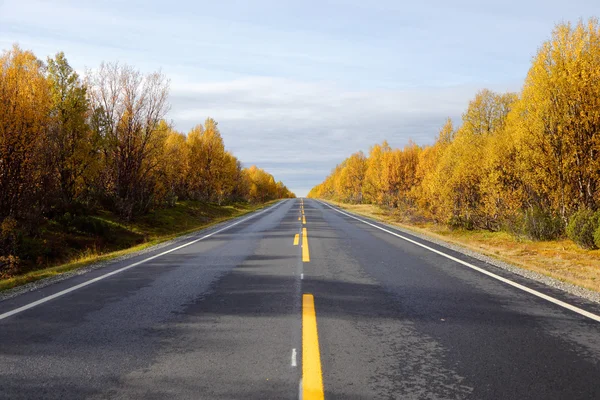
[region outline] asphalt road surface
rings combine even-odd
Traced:
[[[293,199],[170,245],[4,301],[0,303],[0,399],[11,399],[317,399],[600,399],[600,310],[598,306],[366,219],[354,217],[317,201]]]

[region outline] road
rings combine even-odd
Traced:
[[[502,399],[600,399],[600,327],[598,306],[369,220],[354,217],[315,200],[293,199],[164,247],[13,298],[0,303],[0,399],[298,399]]]

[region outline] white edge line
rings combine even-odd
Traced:
[[[191,245],[219,233],[231,228],[239,224],[264,213],[274,208],[283,203],[282,201],[264,210],[249,216],[211,233],[171,249],[145,259],[108,273],[74,286],[20,307],[2,314],[0,314],[0,320],[4,319],[32,308],[49,301],[107,278],[160,257]]]
[[[291,360],[291,365],[292,367],[296,367],[297,365],[297,355],[296,348],[294,348],[292,349]]]
[[[322,204],[340,213],[383,231],[442,256],[491,277],[521,290],[529,293],[574,312],[596,321],[600,323],[600,316],[587,311],[552,297],[545,294],[512,281],[481,268],[423,244],[401,235],[366,221],[333,207],[325,202],[319,201]]]

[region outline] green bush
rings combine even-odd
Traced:
[[[473,230],[475,227],[473,220],[464,216],[456,215],[452,215],[446,222],[447,225],[452,229],[458,229]]]
[[[595,232],[594,233],[594,242],[597,248],[600,248],[600,223],[599,225]]]
[[[578,211],[571,216],[567,229],[567,236],[574,242],[583,248],[588,249],[595,249],[599,247],[595,242],[595,234],[598,230],[600,225],[600,211],[596,212],[586,209]]]
[[[74,215],[68,212],[54,219],[56,222],[61,225],[65,232],[70,232],[70,233],[99,236],[105,236],[109,235],[111,228],[107,223],[92,216],[82,215]]]
[[[110,231],[110,226],[103,221],[89,216],[78,216],[73,218],[71,222],[71,226],[80,232],[87,234],[95,235],[100,236],[107,236]]]
[[[534,207],[527,210],[523,216],[522,225],[521,230],[529,239],[543,241],[554,240],[563,235],[563,223],[559,216],[553,215],[553,214],[538,207]]]

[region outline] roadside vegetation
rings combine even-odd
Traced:
[[[295,197],[282,182],[277,182],[271,174],[255,166],[244,168],[240,160],[227,151],[216,121],[209,118],[186,134],[176,131],[165,118],[168,111],[169,80],[160,73],[143,74],[131,66],[115,63],[104,63],[81,78],[69,64],[63,52],[44,61],[15,45],[0,55],[0,279],[8,279],[42,269],[79,261],[161,239],[239,215],[275,199]]]
[[[393,149],[385,142],[373,146],[368,156],[358,151],[336,167],[324,182],[312,189],[308,196],[352,204],[375,205],[389,218],[453,238],[466,238],[465,243],[491,238],[504,244],[489,250],[502,258],[513,252],[515,242],[523,249],[536,249],[532,257],[523,254],[510,258],[518,264],[534,263],[540,271],[569,270],[563,278],[598,290],[599,263],[597,250],[600,245],[600,28],[597,19],[557,25],[550,39],[539,48],[520,93],[495,93],[487,89],[481,90],[469,104],[458,128],[449,118],[441,129],[434,144],[424,147],[411,142],[401,149]],[[375,207],[369,213],[382,214]],[[572,276],[585,275],[581,280]],[[575,243],[579,248],[573,253]]]

